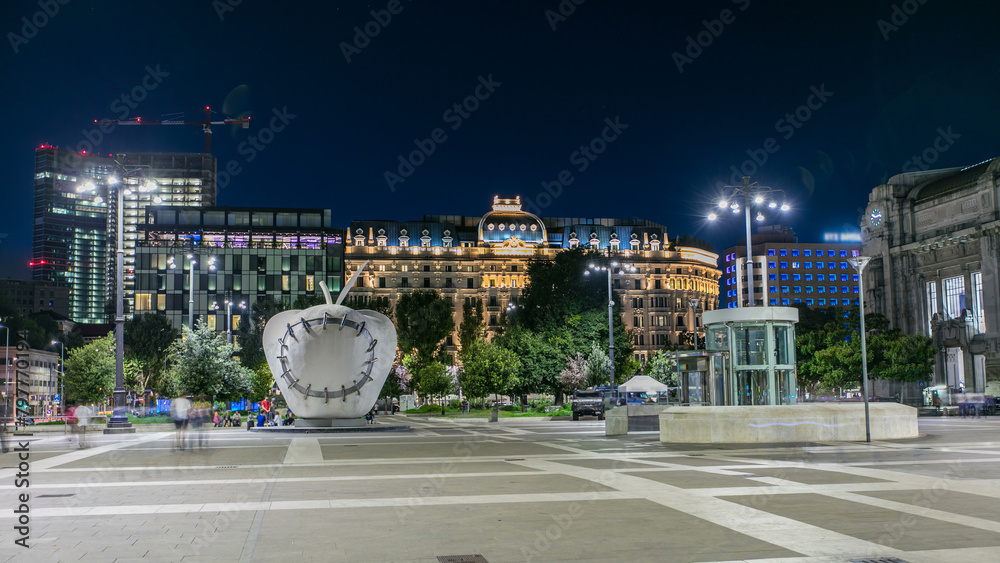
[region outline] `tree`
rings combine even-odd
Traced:
[[[256,370],[262,366],[266,367],[267,363],[263,348],[263,331],[267,321],[272,317],[286,309],[284,303],[269,296],[264,296],[258,298],[241,321],[235,335],[239,350],[238,354],[241,364],[245,367]]]
[[[485,318],[482,299],[477,298],[472,298],[466,300],[463,304],[463,309],[462,320],[459,329],[459,341],[461,349],[464,349],[472,344],[475,340],[485,338]]]
[[[489,343],[481,339],[472,343],[464,356],[464,365],[459,375],[459,379],[463,392],[470,397],[477,398],[484,398],[490,394],[505,394],[513,387],[517,385],[517,374],[520,369],[520,360],[516,354],[498,345]]]
[[[343,304],[355,310],[371,310],[382,314],[393,320],[394,310],[390,299],[387,297],[350,296]]]
[[[503,333],[495,337],[492,342],[516,354],[519,359],[521,367],[516,376],[517,382],[511,390],[517,395],[532,393],[553,393],[556,397],[556,404],[562,404],[562,386],[559,380],[561,371],[565,366],[566,353],[564,350],[567,340],[553,334],[545,335],[532,332],[523,326],[514,325]],[[568,334],[567,330],[563,329],[562,334]]]
[[[669,351],[663,350],[656,352],[649,357],[646,364],[646,374],[659,382],[672,387],[677,387],[677,362],[675,358]]]
[[[578,353],[574,356],[568,357],[566,366],[560,373],[560,383],[563,389],[568,393],[576,389],[583,388],[586,382],[587,370],[587,361],[582,354]]]
[[[587,357],[586,381],[588,387],[590,387],[608,384],[610,379],[610,363],[608,355],[601,346],[594,342]]]
[[[557,358],[558,366],[547,380],[553,393],[562,393],[562,388],[558,380],[558,372],[562,369],[565,356],[579,353],[589,355],[593,343],[608,340],[608,303],[606,274],[585,275],[590,263],[607,263],[607,258],[598,253],[578,248],[558,253],[554,260],[531,260],[527,272],[531,282],[523,291],[516,314],[511,318],[513,326],[521,326],[536,334],[544,341],[557,344],[559,351]],[[621,320],[620,306],[616,297],[616,305],[612,315],[614,328],[615,368],[618,374],[626,374],[628,361],[633,358],[632,338]]]
[[[82,347],[70,351],[65,362],[65,391],[69,402],[98,402],[103,401],[114,392],[116,367],[115,344],[114,334],[109,334],[104,337]]]
[[[134,379],[133,383],[140,392],[150,387],[150,383],[163,373],[167,351],[170,346],[178,337],[179,333],[171,324],[166,316],[153,313],[140,314],[125,322],[124,330],[125,355],[136,363],[140,372]]]
[[[421,395],[431,398],[437,397],[442,399],[442,415],[445,408],[443,397],[453,390],[453,380],[451,375],[443,364],[434,362],[422,367],[417,373],[414,382]]]
[[[396,308],[396,314],[399,348],[405,352],[415,350],[419,367],[430,364],[440,355],[440,347],[444,340],[455,328],[450,304],[441,297],[437,292],[433,291],[417,291],[401,296]]]
[[[234,347],[226,342],[225,335],[202,325],[192,332],[185,327],[183,339],[174,342],[170,349],[172,354],[176,354],[176,361],[171,368],[182,391],[203,399],[222,400],[236,400],[252,394],[251,382],[253,374],[232,357]]]

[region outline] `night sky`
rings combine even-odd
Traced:
[[[5,0],[0,7],[3,133],[0,137],[0,180],[5,198],[0,211],[2,277],[30,277],[33,150],[43,142],[74,149],[89,138],[96,118],[200,118],[199,109],[211,105],[217,118],[252,115],[251,129],[216,128],[214,150],[221,174],[231,160],[241,172],[220,180],[219,205],[332,208],[335,225],[346,227],[352,219],[418,219],[423,213],[480,215],[488,211],[494,194],[530,200],[543,217],[643,217],[665,224],[671,237],[686,233],[711,241],[718,253],[740,237],[743,221],[729,215],[721,226],[704,221],[718,186],[741,180],[732,170],[745,165],[753,180],[785,191],[792,209],[781,221],[795,228],[802,240],[819,240],[823,232],[857,230],[869,190],[899,171],[971,165],[1000,154],[996,141],[1000,84],[996,3],[933,0],[824,2],[733,0],[689,2],[601,0],[496,1],[388,0],[275,3],[256,0],[114,1],[42,0],[52,17],[35,1]],[[201,128],[191,127],[118,127],[95,145],[100,153],[139,151],[201,152]],[[390,188],[385,173],[399,174],[399,156],[418,150],[416,139],[430,154]],[[600,155],[575,153],[603,134],[614,141],[593,143]],[[566,186],[549,186],[559,197],[538,196],[565,171]],[[926,151],[934,163],[914,162]]]

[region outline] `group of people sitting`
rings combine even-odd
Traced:
[[[239,411],[231,412],[227,411],[221,414],[219,411],[215,411],[213,422],[215,427],[237,427],[241,426],[242,419]]]

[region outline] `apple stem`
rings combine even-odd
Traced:
[[[324,296],[326,305],[330,305],[333,304],[332,298],[329,290],[325,281],[320,281],[319,284]]]
[[[355,283],[357,279],[364,270],[369,261],[367,260],[359,266],[356,272],[352,275],[339,295],[337,300],[336,305],[341,305],[346,298],[348,293]],[[328,296],[327,302],[329,305],[330,301]],[[330,295],[327,291],[326,296]]]

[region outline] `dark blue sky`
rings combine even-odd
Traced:
[[[716,187],[755,154],[768,160],[752,174],[753,180],[786,191],[793,209],[785,220],[806,240],[818,240],[822,232],[857,228],[870,188],[905,168],[920,169],[910,158],[930,149],[934,168],[967,165],[996,156],[1000,70],[996,3],[930,0],[825,2],[726,0],[691,2],[566,0],[513,1],[382,0],[278,3],[248,0],[218,14],[236,0],[143,1],[49,0],[60,12],[43,18],[38,1],[5,1],[0,8],[3,134],[0,138],[0,170],[6,203],[0,209],[0,264],[6,277],[27,277],[31,240],[33,151],[41,142],[77,148],[96,119],[126,116],[156,119],[180,112],[193,119],[209,104],[222,116],[253,115],[250,130],[216,128],[214,151],[222,173],[230,160],[241,168],[219,193],[219,204],[331,208],[337,225],[361,218],[416,218],[425,213],[478,215],[487,211],[494,193],[548,204],[540,214],[552,216],[642,217],[665,223],[671,236],[690,234],[710,240],[718,253],[741,235],[743,223],[730,216],[722,227],[703,221]],[[120,127],[99,141],[99,152],[158,151],[199,152],[204,144],[198,127]],[[417,149],[414,139],[435,150],[390,190],[384,173],[398,173],[399,157]],[[573,153],[599,136],[614,119],[626,125],[593,161]],[[573,180],[551,201],[536,196],[565,169]],[[366,25],[378,33],[346,60],[344,49]],[[465,115],[452,110],[492,77]],[[266,130],[275,111],[285,112],[287,125],[270,135]],[[396,12],[386,26],[370,22],[391,4]],[[120,98],[138,88],[144,99],[131,109]],[[942,153],[932,149],[942,131],[950,136]],[[45,24],[25,34],[23,18]],[[707,45],[689,49],[688,37]]]

